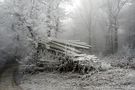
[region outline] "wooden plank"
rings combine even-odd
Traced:
[[[65,45],[54,42],[50,42],[49,45],[51,45],[52,44],[60,47],[64,49],[62,50],[70,50],[74,52],[80,53],[82,52],[76,49],[68,46],[65,46]]]
[[[78,45],[73,43],[65,42],[67,41],[62,41],[52,40],[52,42],[54,42],[68,46],[80,48],[87,49],[89,49],[89,47]]]
[[[67,51],[66,53],[62,51],[50,48],[49,50],[50,50],[63,54],[69,56],[74,57],[79,54],[73,52]]]
[[[57,46],[52,46],[54,47],[50,46],[51,49],[55,49],[63,52],[63,54],[69,53],[73,53],[71,54],[75,53],[77,53],[69,50],[64,50],[64,49]]]
[[[80,42],[74,42],[69,40],[69,43],[77,44],[78,45],[87,47],[91,48],[93,46],[86,44],[88,43]]]
[[[91,48],[91,45],[86,44],[88,43],[82,42],[79,40],[65,40],[53,38],[50,38],[50,41],[54,41],[64,43],[70,45],[72,42],[72,46],[73,45],[77,47],[85,48],[85,47],[90,48]],[[84,47],[82,47],[82,46],[83,46]]]

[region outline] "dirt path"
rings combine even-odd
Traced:
[[[17,70],[17,66],[15,65],[13,65],[9,67],[4,70],[0,77],[0,90],[22,90],[20,87],[19,88],[15,82],[15,78],[14,80],[15,76],[14,74],[15,72],[16,68]]]

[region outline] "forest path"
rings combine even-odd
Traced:
[[[23,90],[16,84],[15,79],[15,71],[16,71],[18,67],[15,63],[14,65],[10,65],[4,69],[0,76],[0,90]]]

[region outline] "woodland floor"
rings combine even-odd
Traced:
[[[0,74],[0,90],[22,90],[21,87],[19,87],[15,81],[16,79],[15,78],[17,74],[14,72],[16,72],[18,67],[17,66],[19,65],[15,64],[12,64],[8,66],[7,64],[7,68],[6,66]]]
[[[106,71],[98,72],[94,74],[81,75],[73,73],[68,73],[50,72],[42,72],[35,74],[32,75],[28,74],[24,75],[22,79],[21,77],[21,81],[20,86],[25,90],[135,90],[135,70],[130,69],[114,68]]]

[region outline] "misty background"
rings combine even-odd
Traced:
[[[47,42],[48,37],[52,37],[60,39],[79,40],[87,43],[91,45],[92,47],[91,53],[101,56],[112,55],[116,54],[129,55],[134,55],[135,45],[135,0],[0,0],[0,59],[1,65],[5,64],[7,60],[15,60],[13,59],[23,60],[29,56],[32,56],[33,52],[36,52],[37,43],[40,41],[43,42]]]

